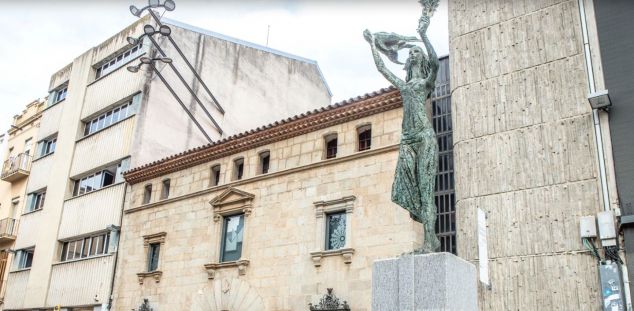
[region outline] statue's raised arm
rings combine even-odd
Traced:
[[[435,84],[435,82],[439,66],[439,61],[436,53],[427,35],[427,30],[429,26],[431,17],[436,9],[438,5],[438,0],[421,0],[420,2],[423,7],[423,11],[421,16],[419,20],[419,25],[417,30],[424,45],[428,55],[428,61],[427,68],[428,75],[429,76],[425,77],[427,84]]]
[[[404,84],[405,82],[393,73],[388,69],[386,67],[380,55],[377,45],[376,39],[374,35],[370,31],[366,29],[363,34],[366,41],[370,44],[373,56],[377,69],[391,84],[400,89]]]

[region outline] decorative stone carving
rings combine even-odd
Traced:
[[[137,273],[138,280],[140,285],[143,285],[144,283],[144,279],[147,277],[153,277],[155,281],[155,283],[159,283],[162,275],[162,271],[153,271],[151,272],[145,272]]]
[[[149,300],[146,298],[145,297],[143,303],[139,306],[138,311],[153,311],[149,304]]]
[[[315,207],[316,217],[320,218],[324,217],[325,213],[336,211],[344,210],[348,213],[352,213],[354,208],[354,203],[357,197],[353,196],[348,196],[333,200],[325,201],[321,201],[313,202]]]
[[[341,248],[343,249],[330,250],[326,251],[322,251],[310,252],[313,263],[315,267],[321,267],[321,261],[323,257],[336,256],[341,256],[345,264],[350,264],[352,261],[352,256],[355,251],[353,248]]]
[[[309,302],[309,310],[314,311],[342,311],[351,310],[349,306],[346,301],[340,302],[338,297],[333,294],[333,288],[327,288],[327,293],[320,300],[319,304],[315,305]]]
[[[208,279],[215,279],[216,270],[224,268],[228,268],[235,267],[238,269],[238,275],[246,275],[246,269],[250,263],[249,260],[241,259],[242,260],[219,263],[210,263],[203,265],[208,274]]]
[[[441,244],[435,233],[436,211],[434,200],[434,189],[438,159],[438,148],[436,136],[432,125],[426,113],[425,103],[435,88],[435,84],[439,63],[436,53],[426,34],[432,16],[439,4],[439,0],[419,0],[422,6],[422,15],[419,20],[418,33],[427,53],[420,47],[409,43],[416,38],[384,33],[372,33],[368,30],[364,30],[364,36],[370,45],[377,70],[393,85],[399,90],[403,100],[403,113],[402,130],[399,155],[393,184],[391,197],[392,201],[408,211],[413,219],[423,224],[424,230],[424,243],[421,252],[435,252]],[[406,76],[404,81],[386,67],[379,53],[384,54],[398,65],[397,54],[401,48],[409,48],[409,56],[405,64]]]
[[[244,213],[245,217],[247,217],[251,214],[253,207],[252,202],[255,196],[253,194],[233,188],[229,188],[209,202],[213,209],[214,213],[214,221],[217,222],[221,220],[223,216],[238,213]]]

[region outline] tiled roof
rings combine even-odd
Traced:
[[[399,92],[393,86],[370,93],[301,114],[238,134],[155,161],[127,171],[123,175],[130,185],[170,173],[191,167],[233,154],[311,132],[328,127],[400,107],[402,103]]]

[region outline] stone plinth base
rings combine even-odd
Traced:
[[[450,253],[434,253],[421,255],[407,255],[391,259],[375,261],[373,266],[372,285],[372,311],[407,311],[430,310],[477,310],[477,284],[476,269],[474,265]]]

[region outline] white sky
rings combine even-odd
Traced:
[[[269,47],[317,61],[333,93],[333,102],[353,97],[388,86],[387,82],[375,69],[368,44],[363,40],[362,31],[367,28],[374,32],[381,31],[394,32],[405,35],[415,35],[420,13],[420,4],[415,0],[359,0],[337,1],[332,0],[294,1],[252,1],[176,0],[176,11],[167,12],[165,16],[192,25],[262,45],[266,44],[267,26],[270,25]],[[80,54],[106,40],[137,19],[127,11],[130,3],[142,8],[147,4],[146,0],[82,1],[23,0],[3,3],[0,12],[0,29],[4,29],[3,41],[0,48],[0,134],[8,130],[13,116],[21,111],[25,105],[35,99],[45,97],[51,75],[69,63]],[[428,34],[439,56],[448,54],[447,1],[441,0],[441,4],[432,21]],[[403,69],[399,66],[392,66],[393,71],[401,74]]]

